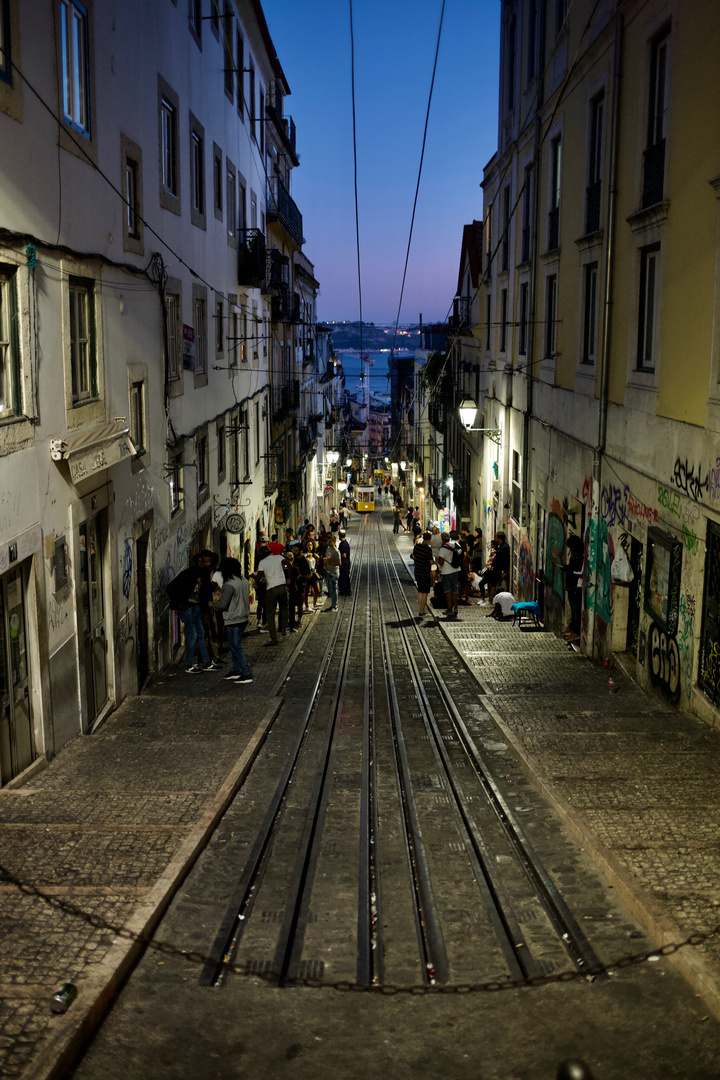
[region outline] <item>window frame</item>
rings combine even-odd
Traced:
[[[557,311],[558,277],[557,272],[546,275],[545,282],[545,297],[544,310],[545,322],[543,340],[543,360],[553,361],[557,354]]]
[[[198,507],[208,499],[210,494],[209,445],[207,428],[203,428],[196,436],[195,443],[196,470],[197,476],[197,501]]]
[[[159,180],[160,206],[179,216],[181,212],[181,196],[182,188],[179,135],[179,97],[164,79],[158,75],[158,96]]]
[[[190,199],[191,223],[200,229],[206,229],[206,176],[205,153],[205,135],[204,128],[190,111],[189,118],[189,135]]]
[[[168,471],[169,505],[169,517],[172,522],[182,516],[185,510],[184,469],[184,446],[173,454],[169,454]]]
[[[88,140],[92,137],[90,88],[89,21],[89,13],[87,8],[77,0],[59,0],[60,34],[60,59],[61,65],[60,90],[62,106],[63,123]],[[74,29],[79,21],[82,25],[81,42],[75,33],[70,33],[69,21]],[[78,54],[78,47],[82,51]],[[76,115],[76,108],[80,116]]]
[[[639,248],[638,318],[637,338],[636,371],[641,374],[656,375],[659,356],[661,292],[661,242],[655,242]],[[652,309],[648,321],[648,275],[649,267],[652,267],[651,277]],[[650,333],[650,353],[648,357],[648,329]]]
[[[177,382],[181,380],[182,364],[180,343],[181,339],[180,329],[182,324],[180,295],[173,291],[166,291],[165,298],[167,329],[167,382]]]
[[[522,281],[519,283],[518,298],[518,356],[527,356],[528,332],[529,298],[529,281]]]
[[[203,378],[207,379],[208,369],[207,344],[207,300],[205,296],[193,294],[193,327],[195,335],[194,340],[195,345],[194,374],[196,378]]]
[[[224,357],[225,349],[224,318],[224,297],[216,294],[214,318],[215,316],[215,334],[214,336],[216,357]]]
[[[17,283],[17,268],[0,264],[0,349],[5,351],[0,360],[0,423],[22,416],[22,376],[20,346],[20,331]],[[11,389],[12,411],[8,411],[5,405],[6,393],[5,389],[9,381]],[[5,377],[9,366],[10,378]]]
[[[138,379],[130,381],[129,390],[129,403],[130,435],[136,450],[137,456],[142,456],[146,454],[147,448],[146,379]]]
[[[142,148],[122,133],[120,137],[121,161],[121,186],[123,202],[122,210],[123,230],[123,249],[140,255],[144,255],[144,221]],[[134,191],[130,189],[129,174],[133,174]],[[134,216],[134,229],[131,227]]]
[[[223,418],[216,423],[217,457],[217,479],[218,483],[222,483],[225,479],[227,466],[225,441],[226,437],[226,431],[225,418]]]
[[[220,147],[215,143],[213,143],[213,203],[214,215],[216,220],[223,221],[224,192],[224,186],[223,153]]]
[[[231,5],[225,0],[224,1],[222,24],[223,70],[223,78],[224,92],[230,103],[234,103],[234,91],[236,70],[233,52],[233,14]]]
[[[12,40],[10,16],[10,0],[0,0],[0,81],[12,87]],[[5,59],[3,63],[2,59],[3,55]]]
[[[583,310],[582,333],[583,333],[581,363],[588,367],[595,367],[597,360],[598,332],[598,296],[599,266],[597,262],[591,262],[583,265]]]
[[[236,248],[238,243],[237,230],[237,175],[235,165],[226,156],[225,167],[226,222],[226,232],[228,245]]]
[[[71,275],[68,280],[68,309],[69,313],[68,336],[70,355],[70,399],[72,408],[79,408],[97,402],[100,397],[99,391],[96,324],[96,284],[94,279]],[[77,352],[78,336],[86,347],[86,360],[78,365]],[[79,312],[85,308],[85,334],[77,335]],[[81,374],[88,385],[86,389],[78,389]],[[81,297],[85,299],[80,306],[76,300]]]

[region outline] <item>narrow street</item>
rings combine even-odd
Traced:
[[[103,1014],[107,1018],[72,1075],[81,1080],[118,1077],[365,1077],[552,1078],[564,1057],[584,1057],[599,1080],[627,1077],[715,1077],[720,1050],[717,909],[712,893],[719,863],[714,836],[720,811],[720,734],[642,692],[616,670],[600,669],[545,630],[487,619],[488,607],[465,606],[457,623],[433,617],[418,624],[416,595],[408,567],[410,537],[392,535],[388,510],[354,518],[349,534],[353,555],[353,596],[342,599],[339,613],[306,614],[300,634],[269,650],[251,622],[246,644],[255,682],[248,687],[224,683],[219,676],[168,672],[111,716],[96,735],[75,742],[23,788],[0,792],[3,868],[44,895],[21,895],[11,881],[1,885],[0,1064],[4,1078],[66,1076]],[[62,1017],[50,1014],[49,996],[66,979],[78,984],[78,999]],[[664,959],[652,950],[698,932],[709,937]],[[143,950],[136,939],[154,931],[153,947]]]

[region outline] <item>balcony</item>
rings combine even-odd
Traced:
[[[238,264],[237,283],[241,286],[257,288],[262,288],[265,282],[267,270],[267,260],[265,240],[262,232],[257,229],[239,229],[238,234]]]
[[[296,149],[296,127],[292,118],[284,116],[284,97],[280,83],[277,81],[268,88],[268,97],[266,107],[266,116],[274,122],[277,132],[290,155],[295,166],[299,165],[299,159]]]
[[[265,495],[270,495],[277,491],[279,483],[279,477],[281,472],[280,459],[276,454],[269,454],[265,460]]]
[[[453,313],[448,320],[448,324],[451,329],[461,329],[466,327],[470,324],[471,302],[470,297],[459,296],[454,298],[453,303]]]
[[[271,299],[271,321],[274,323],[287,322],[291,321],[292,308],[288,284],[280,283],[275,289]]]
[[[647,208],[663,201],[664,179],[665,142],[664,138],[644,152],[644,177],[642,203],[642,207]]]
[[[427,481],[427,489],[437,509],[442,509],[445,505],[445,495],[444,484],[442,480],[429,474]]]
[[[437,431],[442,432],[444,431],[444,409],[443,404],[435,401],[431,401],[429,406],[428,413],[429,422]]]
[[[286,385],[284,386],[274,386],[272,392],[272,413],[274,422],[278,422],[285,418],[289,413],[291,400],[290,387]]]
[[[292,296],[291,310],[290,315],[290,322],[295,323],[301,323],[301,299],[300,294],[295,292]]]
[[[300,246],[304,243],[302,215],[279,176],[275,176],[267,184],[267,219],[268,223],[276,222],[281,225],[292,239]]]

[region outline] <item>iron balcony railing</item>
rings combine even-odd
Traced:
[[[259,229],[239,229],[238,234],[238,285],[248,287],[261,288],[265,283],[267,272],[267,255],[264,235]]]
[[[295,241],[299,245],[304,244],[302,215],[279,176],[275,176],[267,183],[267,222],[278,222]]]
[[[291,406],[290,404],[291,400],[290,387],[286,385],[284,386],[274,386],[272,391],[273,411],[273,421],[279,421],[288,415]]]
[[[448,321],[449,327],[453,329],[460,329],[468,326],[470,322],[471,301],[470,297],[464,296],[459,296],[454,298],[453,303],[453,312]]]
[[[265,494],[269,495],[273,493],[278,489],[279,479],[281,472],[280,457],[275,454],[269,454],[265,460]]]

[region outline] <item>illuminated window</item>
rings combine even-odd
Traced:
[[[60,21],[62,64],[62,91],[63,113],[65,122],[74,129],[88,138],[90,134],[89,81],[88,74],[88,17],[86,9],[74,0],[60,0]]]

